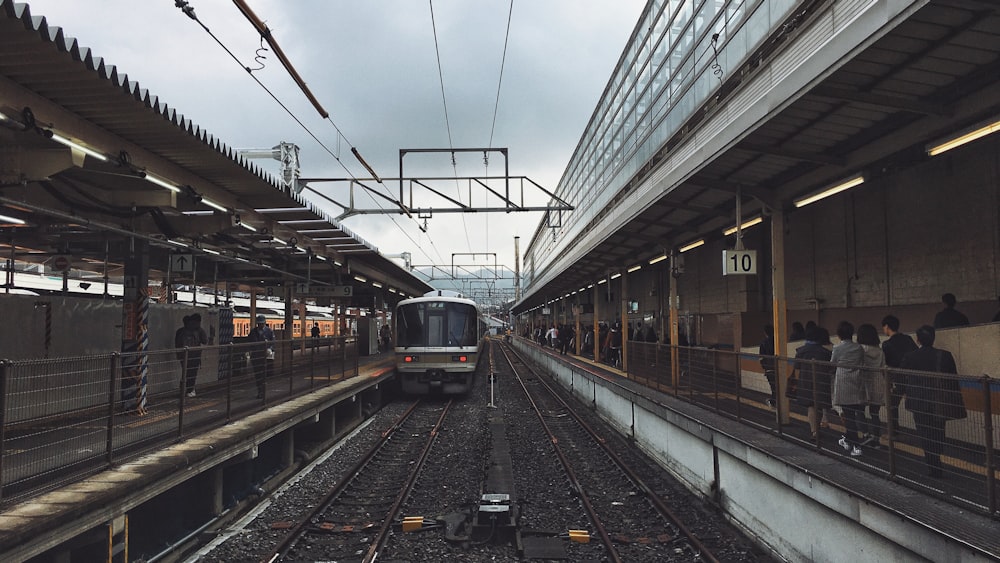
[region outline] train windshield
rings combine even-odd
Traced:
[[[463,303],[429,301],[401,305],[397,310],[397,346],[406,347],[476,346],[477,342],[476,328],[478,319],[476,307]]]

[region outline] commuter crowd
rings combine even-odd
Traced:
[[[789,341],[803,340],[804,344],[796,348],[792,370],[785,391],[794,404],[806,408],[810,429],[814,439],[832,416],[840,416],[845,430],[838,442],[848,455],[855,457],[863,455],[864,448],[880,448],[883,431],[892,433],[895,440],[899,427],[899,406],[903,404],[912,417],[929,476],[943,477],[941,454],[945,440],[945,426],[948,421],[965,418],[967,414],[957,380],[936,374],[957,374],[954,356],[948,351],[934,347],[937,329],[968,325],[966,316],[955,309],[956,299],[951,293],[941,297],[946,308],[935,316],[933,325],[924,325],[915,330],[916,341],[910,336],[899,331],[901,321],[891,314],[881,319],[881,331],[887,337],[883,342],[874,324],[862,324],[856,328],[851,322],[841,321],[836,328],[837,344],[832,346],[829,331],[810,322],[805,326],[794,322]],[[773,327],[767,325],[759,350],[761,365],[770,388],[769,407],[774,405],[777,373]],[[883,427],[883,406],[887,418]]]

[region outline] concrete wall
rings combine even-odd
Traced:
[[[519,351],[540,364],[564,386],[584,401],[591,403],[599,414],[698,494],[715,500],[728,518],[786,559],[793,562],[886,561],[984,561],[991,560],[966,545],[934,531],[884,505],[861,498],[809,470],[807,457],[814,455],[816,465],[830,464],[828,458],[802,450],[802,455],[792,455],[787,444],[776,437],[763,434],[751,444],[737,437],[736,431],[710,427],[703,421],[714,417],[706,411],[699,411],[698,421],[669,406],[657,403],[615,384],[574,369],[534,347],[519,345]],[[794,464],[773,455],[757,444],[765,444],[786,450]],[[953,512],[949,506],[939,506],[940,513]],[[736,421],[720,420],[720,424],[737,425]],[[887,481],[887,487],[899,487]]]

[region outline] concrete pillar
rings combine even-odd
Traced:
[[[294,431],[293,429],[288,429],[281,434],[280,443],[279,447],[281,448],[280,455],[281,459],[280,464],[282,468],[286,468],[291,467],[294,462],[294,452],[295,448]]]
[[[204,478],[206,490],[204,498],[207,498],[209,513],[213,516],[217,516],[221,514],[225,508],[223,492],[224,486],[224,471],[222,466],[217,466],[206,473]]]
[[[595,283],[593,287],[593,300],[594,304],[593,325],[593,338],[594,344],[593,357],[595,361],[600,361],[600,354],[601,340],[599,331],[600,307],[600,285]]]

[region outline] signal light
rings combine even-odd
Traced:
[[[412,356],[405,356],[404,358],[404,362],[407,363],[413,362],[414,361],[414,357]]]

